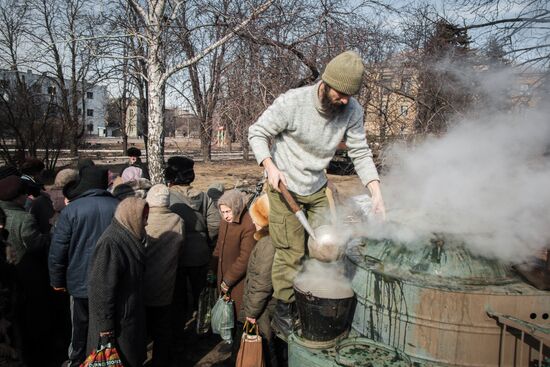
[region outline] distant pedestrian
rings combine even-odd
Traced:
[[[97,348],[100,337],[112,338],[119,352],[124,367],[141,367],[146,357],[146,326],[143,288],[145,269],[145,230],[149,209],[145,200],[131,197],[124,200],[119,204],[111,223],[99,239],[90,263],[89,285],[88,292],[89,299],[90,321],[87,352],[91,352]]]
[[[141,169],[142,173],[141,177],[143,178],[150,179],[148,170],[147,166],[141,159],[141,149],[134,147],[128,148],[126,153],[128,157],[128,161],[127,165],[123,167],[120,171],[120,177],[126,168],[131,167],[136,167]]]

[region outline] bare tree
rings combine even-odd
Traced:
[[[32,17],[32,28],[28,34],[31,42],[35,47],[33,60],[38,69],[49,75],[54,87],[63,121],[66,125],[72,155],[76,157],[78,148],[85,132],[86,92],[96,81],[91,74],[91,70],[96,59],[95,55],[101,44],[95,33],[101,29],[98,19],[93,13],[93,8],[86,2],[82,0],[29,0],[33,10]]]
[[[170,35],[171,25],[177,18],[186,16],[189,4],[183,1],[167,1],[163,0],[145,1],[142,5],[135,0],[128,0],[128,3],[143,26],[143,33],[138,35],[144,40],[146,51],[145,59],[147,67],[145,75],[147,82],[148,119],[147,134],[147,152],[149,169],[152,181],[156,183],[163,181],[162,172],[164,161],[164,115],[165,93],[168,79],[175,73],[194,64],[214,50],[229,41],[239,31],[245,27],[260,14],[269,8],[274,0],[270,0],[251,10],[247,16],[233,27],[228,27],[219,39],[214,42],[207,44],[191,58],[176,62],[173,58],[169,58],[170,50],[166,42]],[[209,8],[209,4],[198,4],[198,8],[203,9]],[[200,34],[203,27],[193,29]]]
[[[503,56],[516,60],[517,63],[530,66],[535,64],[546,69],[550,64],[550,3],[545,0],[531,0],[519,2],[510,0],[502,1],[474,0],[460,0],[455,3],[470,14],[476,14],[475,20],[464,20],[464,26],[459,29],[466,31],[476,30],[481,32],[480,36],[490,36],[500,43],[506,50]]]

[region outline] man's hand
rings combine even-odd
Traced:
[[[371,194],[372,206],[371,210],[373,214],[379,217],[384,221],[386,217],[386,212],[384,203],[381,192],[380,185],[379,181],[372,181],[367,184],[367,188],[368,188]]]
[[[66,292],[66,288],[62,287],[53,287],[54,291],[63,293]]]
[[[279,182],[282,181],[286,186],[287,184],[286,179],[281,171],[276,167],[271,158],[266,158],[262,163],[262,164],[266,170],[269,184],[277,191],[280,192],[279,187]]]
[[[248,317],[246,317],[246,320],[252,324],[256,324],[256,318]]]

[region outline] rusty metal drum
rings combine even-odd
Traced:
[[[352,328],[370,339],[395,347],[409,356],[413,362],[424,365],[469,366],[524,366],[550,357],[549,346],[539,341],[550,335],[550,292],[538,290],[524,282],[512,273],[508,266],[493,260],[474,256],[462,246],[449,238],[445,240],[439,238],[413,249],[385,240],[364,240],[361,245],[348,249],[346,254],[348,267],[357,301]],[[531,329],[535,328],[542,339],[537,341],[513,328],[504,326],[501,320],[517,320],[516,327],[522,330],[522,324]]]

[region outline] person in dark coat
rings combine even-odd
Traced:
[[[146,327],[144,297],[143,289],[146,257],[144,244],[145,232],[149,208],[145,200],[139,198],[131,197],[124,200],[119,204],[112,222],[99,239],[91,261],[89,280],[89,287],[90,325],[88,337],[88,352],[90,353],[97,348],[100,337],[114,338],[124,367],[141,367],[146,357]]]
[[[168,186],[170,190],[170,210],[177,214],[183,219],[185,226],[185,245],[179,259],[174,296],[174,308],[183,310],[175,314],[174,324],[176,328],[176,334],[178,329],[183,330],[186,316],[190,316],[188,304],[191,304],[191,311],[197,310],[199,296],[206,283],[206,279],[212,253],[218,233],[220,221],[219,212],[213,200],[206,193],[194,188],[192,184],[195,178],[194,167],[194,161],[188,157],[179,156],[168,159],[164,174]],[[192,298],[191,303],[186,296],[191,293]],[[189,282],[191,288],[191,292],[186,289]]]
[[[231,190],[224,193],[218,201],[218,205],[221,217],[225,220],[221,221],[217,244],[212,257],[219,259],[217,261],[218,285],[222,294],[229,294],[234,301],[236,314],[241,322],[245,320],[240,316],[246,272],[250,254],[256,243],[254,237],[255,227],[249,214],[246,207],[247,199],[245,194],[238,190]]]
[[[119,174],[120,178],[127,167],[135,167],[140,168],[142,172],[140,177],[143,178],[150,179],[147,165],[141,159],[141,149],[134,147],[127,148],[128,162],[120,171]]]
[[[70,201],[66,208],[61,212],[56,223],[49,255],[49,265],[50,283],[53,288],[61,292],[67,292],[71,297],[71,314],[72,328],[71,343],[69,347],[69,367],[80,365],[86,357],[86,346],[88,330],[88,281],[89,263],[98,239],[111,222],[117,205],[119,201],[106,191],[108,180],[106,171],[95,166],[87,166],[81,169],[78,181],[71,181],[64,188],[63,193]]]
[[[36,158],[27,158],[21,167],[22,179],[26,180],[28,198],[24,208],[31,213],[35,218],[41,232],[49,234],[51,229],[50,219],[54,216],[54,209],[49,194],[44,191],[44,186],[41,181],[43,172],[45,168],[44,162]]]
[[[153,341],[153,348],[152,367],[162,367],[170,365],[172,357],[172,344],[171,309],[175,285],[179,255],[184,244],[185,227],[183,220],[169,209],[170,195],[168,187],[162,184],[156,184],[149,190],[146,200],[150,208],[147,226],[146,270],[144,284],[148,334]]]
[[[22,350],[22,356],[25,363],[31,366],[41,363],[46,365],[51,357],[41,358],[51,347],[51,339],[44,340],[44,335],[47,335],[51,328],[49,311],[51,306],[47,276],[47,266],[45,258],[49,243],[49,234],[42,234],[33,215],[24,210],[26,199],[27,182],[17,176],[10,176],[0,180],[0,208],[6,213],[6,221],[4,229],[7,235],[6,241],[10,249],[10,261],[15,267],[16,292],[15,313],[16,328],[20,333],[18,349]]]
[[[275,339],[270,325],[272,316],[275,306],[275,301],[273,298],[273,288],[271,276],[271,272],[275,251],[269,233],[269,203],[267,195],[265,193],[256,199],[250,207],[249,213],[256,228],[254,235],[257,242],[251,253],[248,264],[243,297],[243,303],[242,316],[249,322],[253,324],[257,324],[260,332],[263,338],[264,356],[267,367],[273,367],[278,366],[277,355],[275,344]]]

